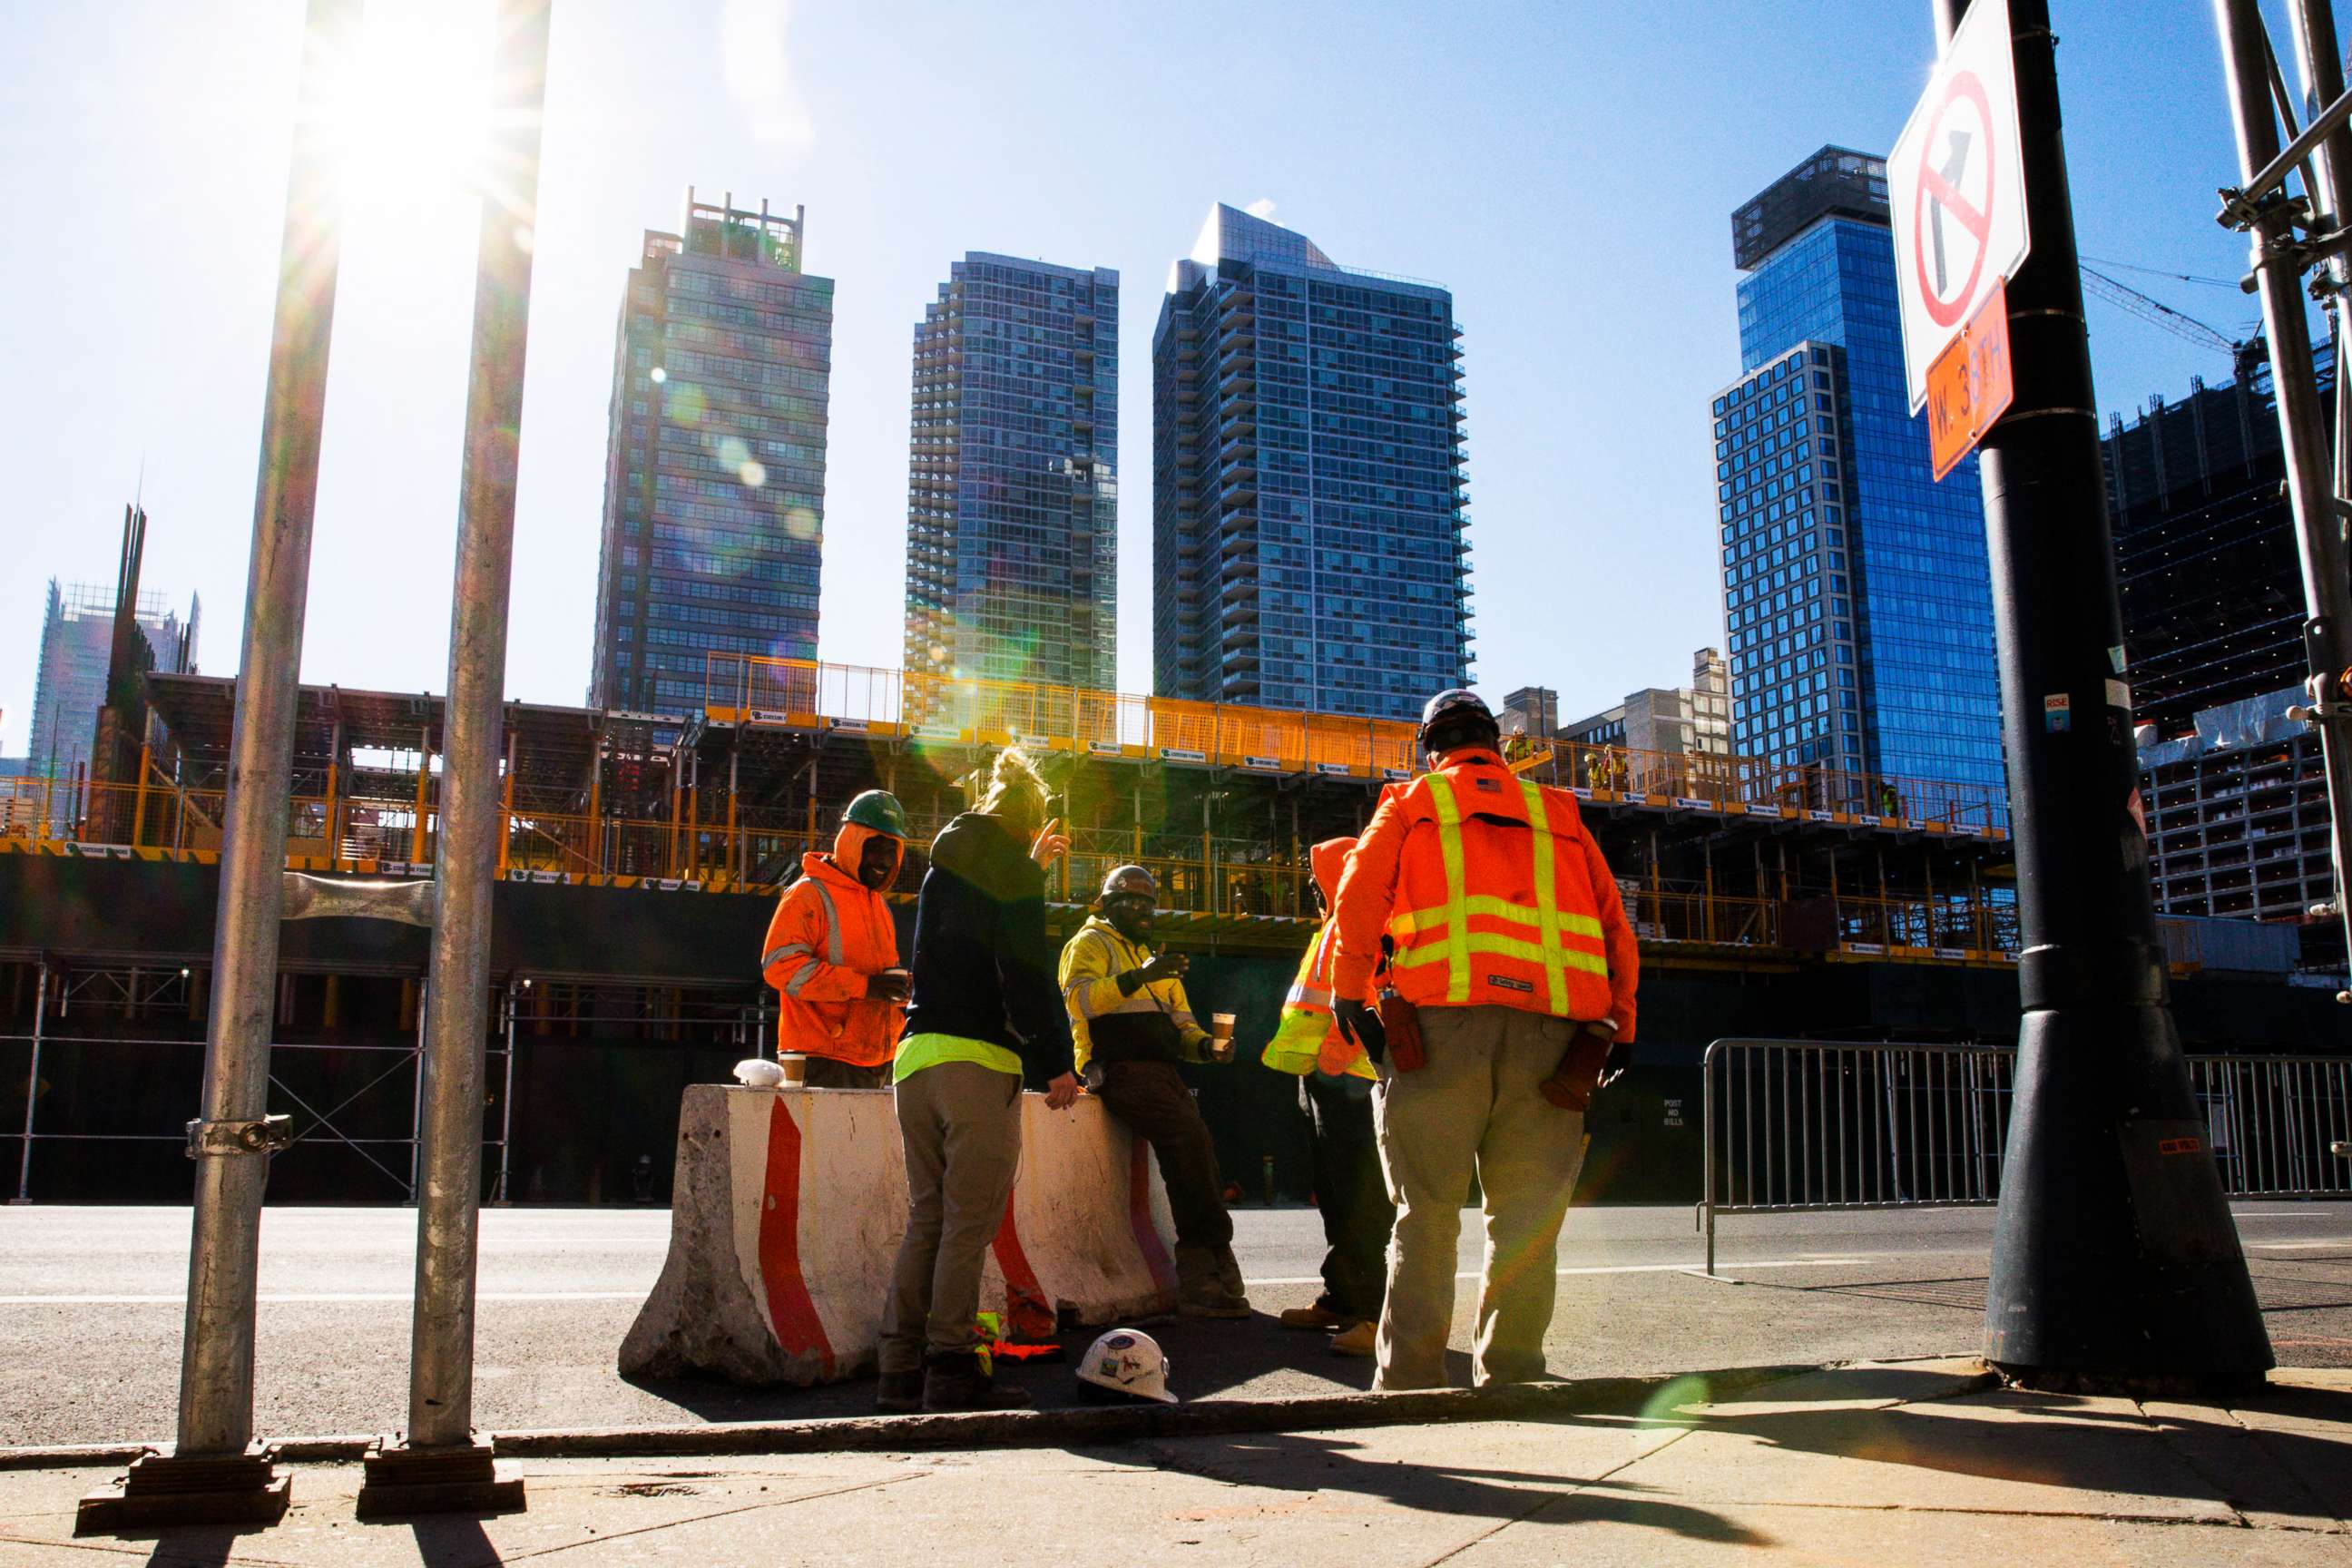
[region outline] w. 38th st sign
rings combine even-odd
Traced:
[[[1979,315],[2026,258],[2030,249],[2008,0],[1974,0],[1888,159],[1888,183],[1910,405],[1916,415],[1929,401],[1932,367],[1957,338],[2005,332],[2006,322],[1977,322]]]

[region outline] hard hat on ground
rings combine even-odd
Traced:
[[[1171,1404],[1179,1402],[1167,1387],[1167,1360],[1154,1338],[1138,1330],[1117,1328],[1099,1336],[1087,1352],[1076,1373],[1081,1381],[1116,1393]]]
[[[845,811],[843,820],[898,839],[908,838],[909,830],[902,805],[893,794],[880,790],[868,790],[854,797]]]
[[[1499,739],[1499,726],[1490,708],[1475,692],[1462,689],[1450,689],[1433,696],[1424,706],[1415,743],[1423,751],[1440,751],[1466,742],[1482,735],[1490,744]]]
[[[1140,866],[1128,865],[1115,868],[1106,877],[1098,895],[1098,901],[1107,901],[1116,897],[1135,896],[1156,900],[1156,883],[1150,872]]]

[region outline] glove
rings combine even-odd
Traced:
[[[1374,1064],[1383,1061],[1386,1052],[1386,1033],[1376,1009],[1364,1000],[1335,999],[1334,1007],[1335,1019],[1344,1038],[1361,1047]]]
[[[1580,1113],[1589,1110],[1591,1099],[1605,1079],[1605,1064],[1615,1049],[1611,1032],[1584,1026],[1577,1029],[1550,1077],[1538,1086],[1541,1097],[1553,1106]]]
[[[1608,1052],[1599,1087],[1607,1088],[1634,1064],[1634,1048],[1632,1041],[1613,1040]]]

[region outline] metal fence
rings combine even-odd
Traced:
[[[1700,1205],[1707,1274],[1715,1273],[1717,1214],[1986,1205],[1998,1200],[2014,1089],[2015,1047],[1893,1043],[1862,1045],[1780,1039],[1727,1038],[1709,1045],[1702,1067],[1703,1186]],[[2310,1056],[2208,1056],[2189,1058],[2190,1078],[2225,1190],[2231,1196],[2352,1197],[2352,1165],[2334,1148],[2352,1134],[2352,1058]]]

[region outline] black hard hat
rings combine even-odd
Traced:
[[[1482,728],[1491,736],[1499,737],[1499,726],[1490,708],[1475,692],[1464,689],[1450,689],[1433,696],[1424,706],[1416,742],[1424,751],[1439,749],[1429,744],[1434,732],[1455,728],[1467,724]]]
[[[1149,870],[1139,866],[1127,865],[1115,868],[1106,877],[1098,895],[1098,902],[1106,902],[1114,898],[1123,896],[1138,896],[1156,900],[1156,882]]]

